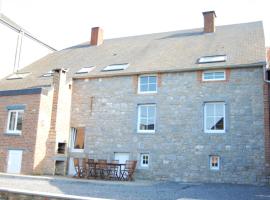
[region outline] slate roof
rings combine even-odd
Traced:
[[[99,46],[90,46],[88,42],[55,52],[46,56],[24,68],[19,72],[31,72],[31,74],[23,79],[9,80],[5,78],[0,81],[0,90],[7,90],[22,89],[50,85],[52,77],[41,77],[41,75],[55,68],[69,68],[68,78],[116,76],[122,75],[177,71],[186,71],[200,69],[206,69],[226,67],[234,67],[260,65],[265,64],[266,57],[263,27],[262,22],[251,22],[239,24],[220,26],[216,26],[216,32],[207,34],[203,33],[203,28],[194,29],[144,35],[104,40],[103,44]],[[222,55],[227,55],[227,61],[218,63],[198,64],[197,59],[203,56]],[[125,70],[119,71],[102,72],[102,69],[108,65],[120,63],[129,63],[129,67]],[[83,67],[88,67],[90,66],[96,66],[94,70],[87,74],[78,75],[74,73]]]

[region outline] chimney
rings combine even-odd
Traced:
[[[208,12],[203,12],[204,20],[204,33],[211,33],[215,32],[215,20],[216,16],[215,11],[206,11]]]
[[[90,45],[94,45],[97,46],[102,44],[103,42],[103,30],[99,27],[93,27],[91,33],[91,38]]]

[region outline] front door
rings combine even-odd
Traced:
[[[8,158],[7,173],[12,173],[19,174],[21,171],[21,167],[22,157],[23,151],[21,150],[9,150],[8,153]]]

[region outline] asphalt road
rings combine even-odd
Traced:
[[[188,184],[186,183],[164,182],[143,181],[139,180],[132,182],[103,181],[97,180],[79,180],[75,179],[51,177],[45,178],[17,177],[14,176],[0,175],[0,187],[7,187],[13,189],[20,189],[41,192],[45,192],[92,197],[103,199],[132,200],[258,200],[270,200],[270,186],[239,185],[231,184],[214,184],[192,183]]]

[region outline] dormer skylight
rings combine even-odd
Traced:
[[[102,71],[113,71],[126,70],[124,69],[128,68],[129,64],[128,63],[125,63],[121,64],[114,64],[106,66]]]
[[[207,63],[224,62],[227,60],[227,56],[225,55],[217,55],[213,56],[205,56],[198,59],[198,63],[200,64]]]
[[[84,67],[80,69],[80,70],[75,73],[77,74],[85,74],[91,72],[94,68],[94,66],[90,66],[88,67]]]
[[[53,73],[55,73],[51,70],[46,73],[41,76],[43,77],[49,77],[53,76]]]
[[[7,80],[22,79],[29,75],[31,73],[27,72],[25,73],[17,73],[13,74],[8,77],[7,76]]]

